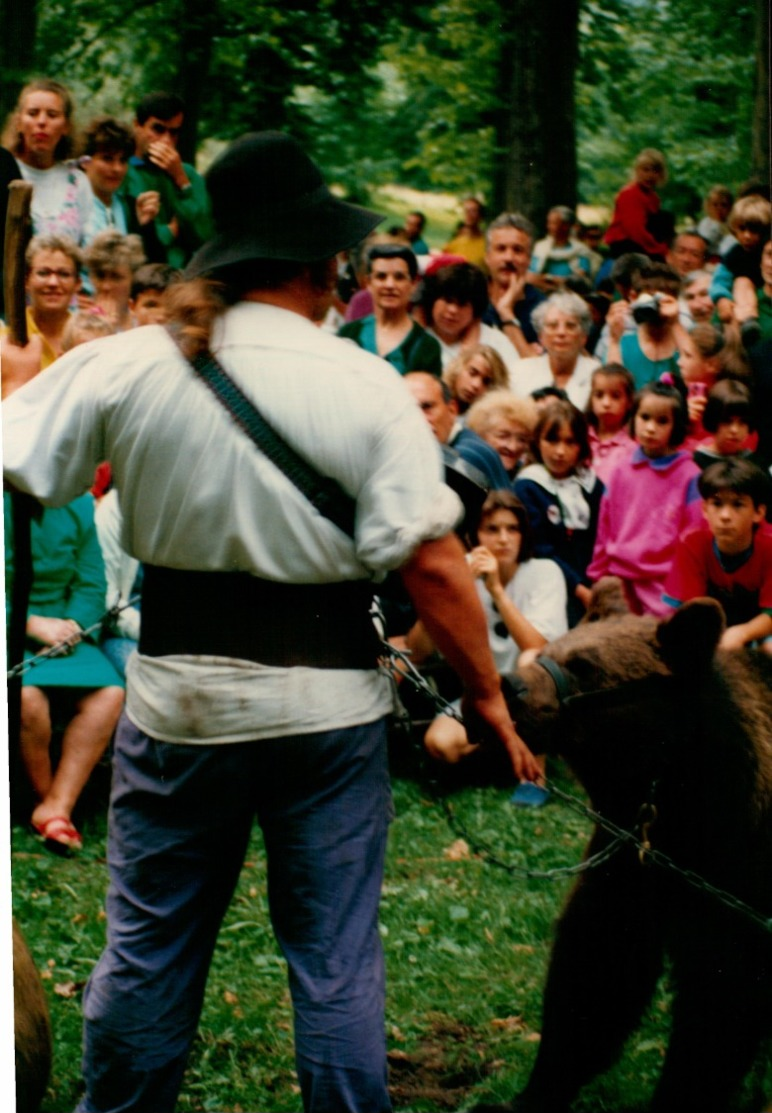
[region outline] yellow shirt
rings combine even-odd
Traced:
[[[443,251],[461,256],[471,263],[481,268],[484,267],[486,250],[485,237],[482,233],[479,237],[471,238],[459,235],[446,244]]]
[[[50,345],[37,326],[31,310],[28,306],[26,309],[26,319],[28,336],[39,335],[42,340],[42,347],[41,370],[45,370],[58,358],[56,353]],[[0,336],[6,336],[8,331],[6,324],[0,325]]]

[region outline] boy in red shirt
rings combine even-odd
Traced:
[[[765,521],[770,479],[758,466],[743,458],[731,457],[707,467],[698,480],[706,522],[701,526],[684,532],[679,539],[671,569],[665,585],[663,600],[674,607],[698,596],[710,596],[722,604],[727,617],[727,627],[719,643],[721,648],[735,649],[758,641],[767,652],[772,652],[772,526]]]

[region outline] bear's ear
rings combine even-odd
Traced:
[[[604,576],[593,585],[590,602],[581,622],[596,622],[611,617],[630,614],[630,610],[625,595],[622,580],[615,576]]]
[[[712,659],[725,625],[725,615],[719,603],[709,598],[698,598],[683,604],[672,616],[660,623],[657,629],[657,636],[665,662],[675,673],[693,676],[703,671]]]

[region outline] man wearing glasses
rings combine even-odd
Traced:
[[[135,153],[130,160],[127,181],[128,194],[134,198],[147,191],[157,191],[160,195],[160,210],[156,220],[158,236],[166,252],[166,262],[176,268],[182,268],[193,253],[211,233],[209,200],[204,181],[192,165],[182,161],[178,149],[179,136],[184,121],[185,103],[176,95],[163,92],[146,94],[137,106],[134,125]]]

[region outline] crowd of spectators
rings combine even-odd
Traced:
[[[772,252],[768,190],[756,183],[734,196],[722,185],[707,189],[704,220],[680,231],[661,209],[657,189],[667,176],[664,156],[649,148],[635,159],[632,180],[619,191],[608,228],[581,225],[566,205],[549,209],[543,236],[521,212],[500,212],[486,225],[481,199],[467,196],[453,238],[433,252],[425,214],[411,211],[402,227],[378,234],[338,262],[340,279],[334,304],[319,326],[384,358],[384,373],[402,375],[452,469],[458,466],[480,493],[468,560],[489,618],[491,642],[506,668],[582,618],[594,582],[608,572],[622,576],[632,610],[660,615],[684,601],[684,582],[717,594],[731,615],[725,644],[769,647],[772,636],[772,573],[765,517],[772,437],[768,400],[772,378]],[[4,134],[3,175],[31,181],[33,237],[26,254],[26,307],[29,353],[43,373],[75,343],[166,322],[168,292],[180,281],[186,263],[211,232],[206,182],[177,151],[186,107],[174,94],[152,93],[139,100],[132,125],[102,114],[76,135],[72,97],[58,81],[38,80],[25,87]],[[35,577],[27,622],[28,656],[63,641],[66,654],[24,675],[21,754],[36,796],[31,822],[54,849],[70,852],[82,844],[71,817],[81,789],[106,747],[120,707],[125,671],[139,631],[142,566],[121,548],[120,496],[106,460],[94,478],[92,495],[44,516],[35,526]],[[430,752],[455,760],[474,749],[452,724],[440,721],[426,736]],[[403,611],[388,635],[410,647],[419,663],[432,656],[426,637]],[[710,534],[715,542],[707,580],[682,564]],[[98,636],[82,634],[100,608],[125,607]],[[52,772],[49,750],[55,725],[64,727],[59,773]],[[6,571],[13,576],[13,536],[6,529]]]

